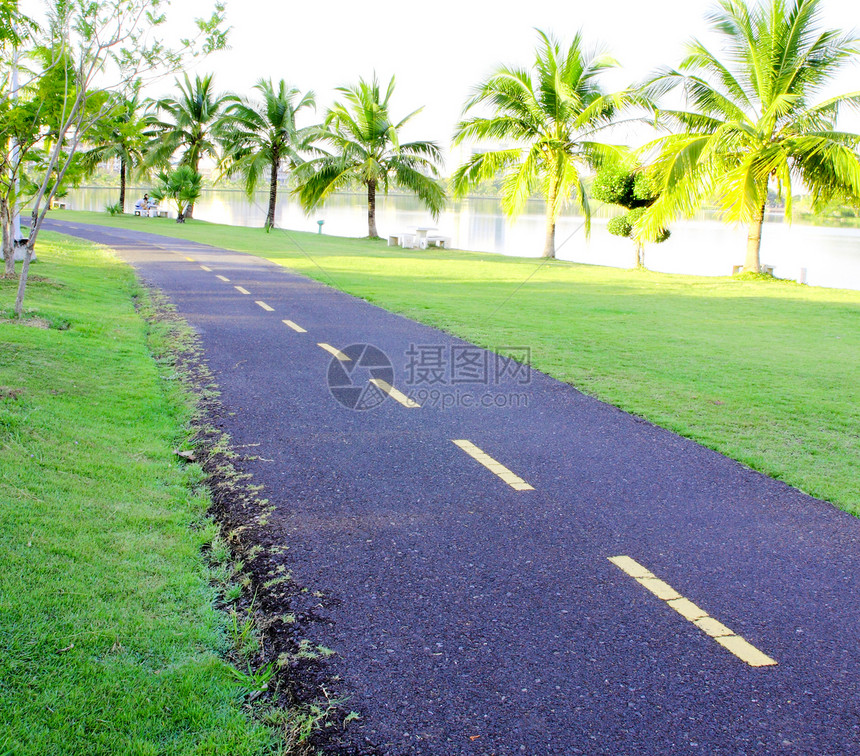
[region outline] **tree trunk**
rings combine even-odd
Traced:
[[[548,218],[547,220],[545,246],[542,255],[543,258],[555,258],[555,236],[556,222]]]
[[[15,244],[10,207],[5,198],[0,197],[0,224],[2,224],[2,251],[4,263],[4,275],[11,278],[15,276]]]
[[[760,260],[760,251],[762,231],[766,206],[763,202],[761,209],[757,210],[749,226],[746,258],[743,271],[759,273],[761,271]]]
[[[27,245],[18,286],[15,307],[15,313],[18,318],[21,318],[22,314],[23,303],[26,287],[30,263],[33,256],[33,239]]]
[[[186,218],[193,218],[193,213],[194,203],[192,202],[188,204],[188,205],[184,213],[180,214],[183,219],[177,221],[184,223]],[[199,173],[199,157],[191,166],[195,173]]]
[[[279,157],[274,157],[271,168],[270,185],[269,203],[265,226],[267,230],[275,227],[275,215],[277,198],[278,178],[278,171]]]
[[[376,223],[375,210],[376,212],[376,191],[377,183],[374,179],[367,182],[368,192],[368,237],[374,239],[379,238]]]
[[[550,188],[547,199],[546,235],[545,242],[545,246],[542,255],[543,258],[555,258],[555,249],[556,213],[555,205],[556,199],[556,188],[553,184]]]
[[[636,254],[636,269],[645,269],[644,256],[644,245],[640,242],[635,242]]]
[[[120,193],[119,204],[121,213],[124,213],[126,192],[126,179],[127,167],[125,157],[121,157],[120,174]]]

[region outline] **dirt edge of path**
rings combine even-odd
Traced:
[[[318,614],[333,602],[311,586],[300,585],[290,573],[288,544],[277,542],[265,525],[274,508],[261,494],[261,488],[242,467],[252,456],[234,446],[222,428],[228,411],[220,401],[218,387],[207,365],[199,337],[160,290],[141,282],[146,296],[137,298],[136,307],[149,326],[150,347],[157,362],[171,371],[167,379],[180,381],[193,409],[185,450],[176,450],[179,459],[199,465],[212,503],[208,513],[221,533],[203,552],[218,578],[213,582],[219,593],[218,608],[227,615],[228,639],[234,645],[227,657],[247,693],[244,706],[248,712],[276,729],[290,755],[323,754],[330,756],[375,756],[380,752],[371,745],[357,749],[345,731],[358,716],[338,694],[338,678],[327,669],[326,661],[335,652],[304,640],[304,628],[324,620]],[[215,550],[228,551],[229,559],[215,558]]]

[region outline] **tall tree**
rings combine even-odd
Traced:
[[[596,135],[612,123],[621,108],[637,100],[631,90],[609,95],[600,87],[599,78],[602,72],[619,64],[599,49],[586,50],[581,33],[577,33],[569,47],[563,48],[558,40],[540,30],[533,71],[503,65],[476,87],[474,94],[464,107],[464,117],[456,127],[454,143],[459,144],[467,140],[489,141],[501,146],[476,153],[453,173],[454,194],[462,196],[475,185],[502,173],[502,209],[513,218],[522,212],[529,197],[541,190],[546,200],[546,233],[543,257],[554,257],[556,225],[560,212],[574,200],[585,216],[587,234],[590,229],[590,209],[583,181],[583,169],[595,169],[607,156],[616,154],[616,149],[595,140]],[[466,116],[471,110],[488,107],[495,112],[491,115]]]
[[[221,162],[222,171],[229,176],[239,174],[244,177],[246,192],[252,196],[262,176],[269,171],[269,201],[265,226],[271,229],[275,224],[279,169],[284,165],[292,169],[302,162],[302,154],[308,150],[316,134],[316,127],[298,128],[295,117],[302,109],[315,107],[314,93],[310,91],[303,95],[297,88],[290,87],[281,79],[276,89],[270,80],[260,80],[255,87],[262,96],[261,102],[244,98],[232,103],[225,110],[223,137],[224,155]]]
[[[2,231],[2,251],[4,262],[4,277],[15,277],[15,248],[20,239],[19,195],[22,151],[25,155],[30,146],[39,140],[38,131],[33,125],[33,112],[28,103],[21,107],[19,80],[19,49],[29,41],[39,30],[38,23],[19,11],[18,0],[0,0],[0,54],[11,52],[8,75],[8,87],[4,85],[0,91],[0,227]]]
[[[812,193],[815,207],[837,197],[857,203],[860,198],[860,136],[837,130],[837,117],[842,107],[860,107],[860,91],[816,101],[835,74],[858,54],[858,40],[840,30],[819,28],[821,0],[769,0],[753,4],[740,0],[721,0],[708,17],[711,27],[723,40],[724,53],[722,59],[696,39],[688,44],[687,56],[677,69],[664,69],[650,80],[650,95],[657,97],[680,85],[689,109],[659,111],[663,124],[677,132],[660,138],[650,147],[658,147],[662,194],[640,221],[637,233],[644,238],[652,237],[675,216],[692,213],[704,202],[716,197],[726,220],[749,225],[744,271],[760,272],[760,248],[768,189],[772,185],[785,196],[785,215],[790,219],[794,184],[800,180]]]
[[[357,86],[337,88],[343,99],[328,111],[323,125],[317,133],[318,139],[331,147],[331,151],[317,156],[304,163],[299,170],[300,185],[296,191],[306,211],[321,204],[334,190],[362,184],[367,190],[368,224],[368,237],[379,238],[376,223],[376,197],[379,187],[386,193],[391,185],[414,193],[436,219],[445,205],[445,192],[438,179],[441,154],[437,143],[428,141],[400,142],[400,133],[406,123],[421,110],[417,110],[396,122],[389,111],[395,84],[393,76],[384,94],[375,75],[369,83],[362,78]]]
[[[119,205],[124,213],[127,182],[143,164],[146,146],[149,135],[150,119],[144,112],[144,107],[139,95],[139,91],[136,87],[128,97],[118,93],[113,94],[106,114],[96,122],[88,139],[94,146],[81,154],[84,170],[91,175],[99,164],[111,159],[118,159],[120,163],[120,184]]]
[[[234,99],[228,95],[216,93],[213,83],[213,75],[195,76],[193,83],[186,73],[183,82],[175,81],[179,92],[178,97],[167,97],[157,101],[157,108],[162,117],[153,120],[157,134],[151,143],[147,164],[153,166],[167,167],[171,159],[177,152],[181,153],[180,164],[189,166],[195,173],[199,173],[200,162],[205,156],[218,160],[218,142],[224,123],[223,117],[225,106]],[[187,209],[185,218],[193,217],[193,202]]]

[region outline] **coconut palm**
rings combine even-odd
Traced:
[[[177,152],[181,152],[180,164],[189,166],[195,173],[199,173],[200,160],[205,157],[218,158],[218,139],[224,124],[223,113],[227,104],[236,99],[232,96],[217,94],[214,89],[212,75],[195,76],[194,82],[185,74],[184,83],[176,81],[180,96],[163,98],[156,103],[159,112],[166,116],[154,121],[158,134],[151,144],[151,149],[147,159],[148,165],[166,167]],[[184,214],[187,219],[193,216],[193,202]]]
[[[270,80],[260,80],[255,87],[262,95],[260,103],[245,98],[226,107],[224,121],[222,171],[229,176],[240,174],[244,177],[247,194],[252,196],[262,175],[269,171],[269,202],[265,226],[274,228],[277,197],[279,168],[284,164],[294,169],[302,160],[301,153],[308,150],[313,139],[315,127],[297,128],[296,114],[303,109],[316,106],[312,90],[303,95],[297,88],[290,87],[281,79],[276,90]]]
[[[743,0],[721,0],[708,19],[714,31],[723,37],[725,53],[722,59],[696,39],[688,44],[687,56],[677,69],[662,69],[650,82],[650,91],[655,98],[680,85],[690,110],[661,110],[662,121],[678,132],[658,139],[652,146],[660,149],[656,167],[661,172],[662,194],[637,225],[639,235],[646,239],[679,215],[692,213],[704,202],[715,197],[726,220],[749,224],[745,271],[759,272],[762,229],[769,186],[785,194],[785,214],[790,219],[795,185],[802,182],[812,193],[815,206],[836,198],[860,201],[860,136],[835,129],[840,108],[860,105],[860,91],[815,102],[836,72],[858,53],[858,41],[839,31],[819,29],[821,0],[769,0],[765,3],[749,4]]]
[[[386,193],[391,185],[415,193],[436,219],[444,206],[445,192],[438,180],[438,167],[441,161],[441,154],[437,143],[426,141],[400,142],[400,130],[419,111],[415,111],[399,121],[392,120],[390,104],[396,80],[392,77],[384,94],[375,75],[370,83],[362,79],[357,86],[337,88],[344,101],[336,103],[328,112],[323,125],[317,133],[319,140],[331,147],[332,152],[320,154],[303,164],[298,173],[301,183],[296,192],[306,211],[320,205],[333,191],[358,184],[366,187],[368,208],[368,237],[378,238],[375,214],[377,189],[382,188]]]
[[[464,107],[464,117],[456,127],[454,144],[470,139],[495,142],[499,148],[477,152],[452,175],[455,194],[461,197],[473,186],[502,173],[502,209],[513,218],[522,211],[529,197],[541,190],[547,202],[544,257],[555,257],[555,229],[560,212],[573,200],[581,209],[586,219],[586,232],[590,231],[590,210],[583,182],[583,170],[596,167],[616,149],[595,140],[596,133],[610,125],[621,108],[636,101],[631,91],[605,94],[598,81],[601,72],[618,65],[613,59],[599,50],[588,51],[579,32],[566,50],[549,34],[539,31],[539,42],[533,71],[505,66],[501,67],[475,88],[474,94]],[[472,109],[487,107],[493,108],[494,114],[465,117]]]
[[[137,90],[129,97],[114,95],[105,115],[96,123],[89,139],[94,146],[81,154],[81,163],[87,175],[92,175],[99,164],[111,159],[118,159],[120,163],[120,184],[119,205],[124,213],[127,181],[143,166],[147,140],[149,136],[150,120],[145,112]]]
[[[184,223],[188,215],[188,210],[199,197],[201,193],[202,178],[200,174],[194,172],[189,166],[183,165],[169,172],[163,170],[158,177],[158,182],[151,192],[152,198],[159,202],[166,200],[171,201],[177,209],[177,223]]]

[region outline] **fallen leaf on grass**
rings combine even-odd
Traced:
[[[187,450],[174,450],[174,453],[178,456],[188,461],[195,461],[195,456],[193,451]]]
[[[73,649],[74,647],[74,643],[73,643],[68,646],[64,648],[57,650],[59,651],[55,652],[59,654],[67,652]]]

